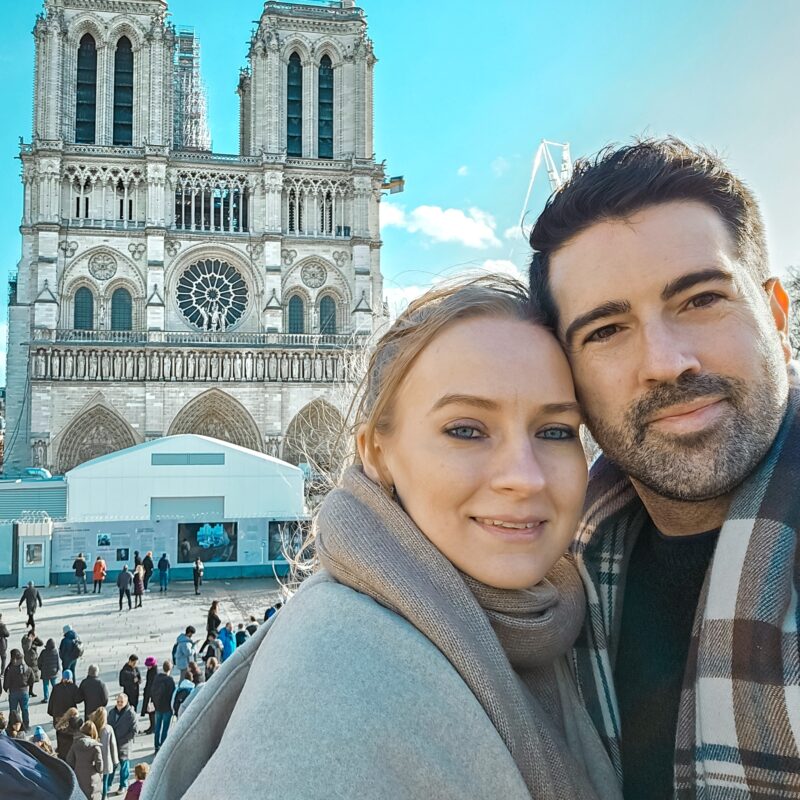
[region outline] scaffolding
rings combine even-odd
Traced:
[[[174,62],[174,116],[173,139],[175,149],[184,149],[211,151],[211,139],[208,125],[206,91],[200,73],[200,44],[192,27],[179,27],[176,32],[176,44]]]

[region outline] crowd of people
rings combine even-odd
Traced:
[[[253,615],[245,622],[222,621],[219,601],[214,600],[207,613],[205,637],[197,636],[197,629],[190,624],[177,636],[170,658],[160,662],[153,656],[144,657],[142,669],[138,654],[131,653],[117,675],[120,692],[113,697],[96,664],[88,664],[84,678],[78,679],[78,667],[86,652],[80,636],[69,624],[63,625],[60,643],[49,637],[45,642],[36,633],[35,614],[42,605],[41,594],[29,583],[20,600],[20,608],[27,603],[28,623],[18,648],[9,649],[10,633],[0,614],[0,658],[2,662],[2,690],[8,694],[9,717],[0,713],[0,735],[28,744],[70,766],[82,798],[101,800],[110,795],[124,795],[124,800],[138,798],[149,767],[146,763],[135,764],[131,782],[131,752],[137,737],[153,735],[153,750],[156,754],[167,737],[171,724],[228,657],[258,630],[259,621]],[[42,701],[53,724],[54,740],[40,726],[30,727],[30,702],[40,681]],[[146,563],[149,553],[133,571],[142,570],[142,585],[152,574]],[[75,562],[76,580],[88,571],[81,553]],[[168,560],[159,585],[162,592],[168,591]],[[95,567],[96,592],[102,591],[101,570]],[[276,613],[275,605],[264,614],[264,620]],[[86,593],[86,586],[78,579],[78,593]]]

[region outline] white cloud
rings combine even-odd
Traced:
[[[430,288],[430,286],[413,285],[401,287],[390,287],[384,286],[384,294],[389,308],[390,318],[393,320],[408,306],[410,302],[417,298]]]
[[[511,261],[506,259],[486,259],[481,266],[481,269],[486,270],[487,272],[504,274],[517,279],[523,282],[527,282],[527,279],[518,266]]]
[[[497,177],[500,177],[506,173],[510,167],[510,163],[506,158],[499,156],[492,161],[490,166],[493,174]]]
[[[403,206],[393,204],[387,201],[383,201],[380,205],[380,225],[381,229],[392,226],[400,227],[402,228],[406,227],[406,216]]]
[[[459,167],[457,171],[457,175],[461,177],[467,176],[469,173],[469,169],[467,165],[463,165]]]
[[[457,242],[471,248],[482,249],[500,244],[495,232],[497,224],[491,215],[477,208],[471,208],[466,212],[459,209],[444,209],[438,206],[423,205],[413,210],[409,216],[407,230],[412,233],[420,232],[437,242]]]

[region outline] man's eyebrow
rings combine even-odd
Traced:
[[[581,329],[594,322],[607,317],[630,312],[631,307],[630,302],[623,300],[612,300],[604,303],[577,317],[567,328],[564,336],[567,347],[571,346],[576,333]]]
[[[444,395],[437,400],[432,407],[430,411],[434,411],[451,404],[461,404],[470,405],[487,410],[495,410],[499,407],[497,403],[490,399],[468,394],[456,393],[450,393]]]
[[[682,292],[700,283],[716,280],[731,283],[733,282],[733,276],[728,272],[718,268],[709,268],[702,270],[687,274],[677,278],[665,285],[660,296],[662,301],[667,301]]]

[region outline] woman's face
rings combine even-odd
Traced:
[[[367,475],[377,482],[380,468],[395,487],[399,501],[423,533],[461,571],[490,586],[508,589],[527,588],[539,582],[566,550],[576,528],[586,490],[587,466],[578,435],[580,415],[566,358],[554,337],[544,329],[522,321],[491,316],[457,322],[440,333],[419,355],[394,398],[391,432],[376,435],[373,453],[365,452],[363,439],[358,444]]]

